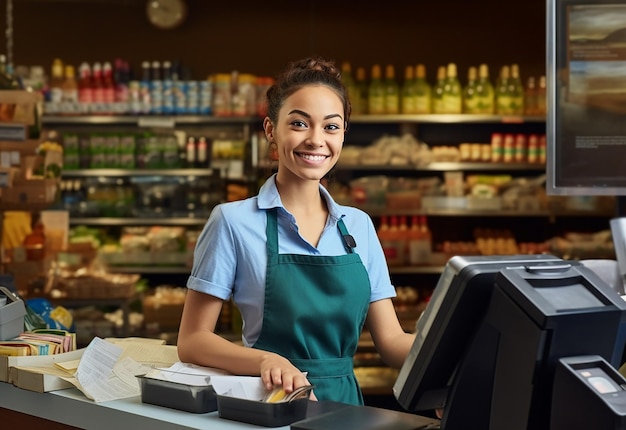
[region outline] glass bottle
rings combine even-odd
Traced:
[[[385,107],[384,109],[386,114],[398,114],[400,109],[400,91],[399,86],[395,79],[395,69],[393,65],[387,65],[385,69],[384,92],[384,100]]]
[[[432,112],[432,87],[428,82],[426,76],[426,69],[424,64],[418,64],[415,68],[415,114],[428,114]]]
[[[455,63],[449,63],[447,67],[443,95],[443,105],[444,113],[451,114],[458,114],[462,112],[462,92],[461,85],[458,78],[457,71],[457,67]]]
[[[478,99],[476,96],[477,67],[471,66],[468,70],[468,78],[466,86],[463,89],[462,99],[463,103],[463,113],[471,114],[475,114],[477,110],[477,105]]]
[[[354,104],[353,101],[355,98],[355,92],[356,92],[354,79],[353,79],[351,71],[351,64],[347,61],[343,61],[341,68],[341,79],[347,91],[352,104]]]
[[[511,64],[511,74],[509,84],[509,91],[511,99],[511,114],[516,115],[523,115],[524,111],[524,90],[523,85],[520,74],[519,66],[516,64]]]
[[[443,101],[443,97],[444,89],[446,78],[446,70],[445,66],[439,66],[437,72],[437,77],[435,85],[433,89],[432,96],[432,107],[431,111],[435,114],[440,114],[445,113]]]
[[[479,64],[478,75],[475,90],[476,104],[475,108],[477,113],[482,114],[492,114],[495,112],[494,99],[495,95],[494,92],[494,88],[490,80],[488,64]]]
[[[546,105],[546,76],[542,75],[539,80],[539,85],[537,89],[537,115],[546,115],[547,110]]]
[[[368,88],[368,113],[372,115],[380,115],[385,113],[385,90],[382,81],[382,72],[379,64],[372,65],[371,79]]]
[[[497,85],[495,91],[496,109],[496,113],[500,115],[511,115],[511,96],[509,92],[510,84],[509,86],[510,74],[510,70],[509,66],[505,65],[501,69]]]
[[[368,85],[366,75],[366,71],[364,67],[358,67],[356,71],[355,92],[355,97],[351,99],[354,114],[368,114]]]
[[[536,81],[534,76],[530,76],[527,81],[527,84],[524,91],[524,114],[531,116],[537,114],[537,98]]]
[[[416,114],[416,100],[415,83],[414,70],[413,66],[407,66],[405,69],[404,82],[401,91],[401,114]]]

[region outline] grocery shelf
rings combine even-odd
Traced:
[[[189,267],[179,266],[162,266],[154,265],[152,266],[107,266],[107,271],[111,273],[128,274],[144,274],[142,275],[151,274],[189,274],[191,270]]]
[[[203,226],[206,222],[208,218],[193,218],[181,217],[177,218],[169,217],[155,217],[151,218],[129,217],[84,217],[80,218],[71,216],[70,220],[71,225],[109,226],[149,226],[153,225],[170,226]]]
[[[66,116],[62,115],[54,116],[45,114],[42,118],[42,125],[130,125],[140,127],[156,127],[171,128],[177,125],[196,125],[207,124],[211,125],[222,124],[247,124],[256,122],[260,123],[262,119],[255,117],[225,117],[201,115],[164,116],[150,115],[68,115]]]
[[[545,165],[534,163],[504,163],[482,162],[434,162],[424,165],[396,165],[374,164],[363,164],[355,165],[338,163],[335,170],[364,171],[432,171],[441,172],[458,170],[459,171],[530,171],[545,172]]]
[[[397,209],[382,207],[378,208],[366,207],[359,207],[363,210],[367,212],[370,216],[377,217],[390,214],[411,216],[416,215],[451,217],[533,217],[537,218],[544,217],[550,218],[555,217],[611,217],[615,215],[614,210],[591,210],[587,211],[577,210],[543,210],[531,211],[512,209],[478,209],[456,208],[447,209],[441,208],[401,209]]]
[[[186,176],[212,176],[213,172],[208,168],[185,168],[169,169],[165,168],[161,169],[116,169],[112,168],[90,169],[63,170],[61,176],[65,178],[72,177],[127,177],[150,176],[158,177],[173,176],[177,177]]]
[[[355,115],[350,117],[350,122],[355,123],[433,123],[431,124],[440,123],[463,123],[467,124],[478,123],[510,123],[514,124],[533,123],[546,123],[546,116],[514,116],[481,114],[421,114],[419,115]]]

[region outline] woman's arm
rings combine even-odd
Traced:
[[[415,338],[414,334],[406,333],[401,326],[391,299],[384,299],[370,303],[366,323],[378,352],[385,363],[389,366],[395,368],[400,368],[404,362],[409,352]]]
[[[184,362],[222,369],[234,374],[255,376],[260,375],[268,390],[281,384],[287,393],[303,385],[308,385],[308,382],[302,373],[285,358],[276,354],[258,349],[249,348],[230,342],[214,332],[219,315],[224,301],[216,297],[192,290],[188,290],[182,315],[177,344],[179,359]]]

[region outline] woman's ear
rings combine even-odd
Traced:
[[[269,117],[266,117],[263,122],[263,126],[267,140],[271,143],[274,139],[273,132],[274,128],[273,124]]]

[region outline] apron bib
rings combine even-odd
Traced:
[[[336,256],[316,256],[293,254],[278,254],[277,209],[270,209],[267,214],[267,246],[268,258],[266,278],[263,324],[259,338],[253,347],[277,353],[287,358],[301,371],[308,372],[307,378],[315,387],[314,392],[319,400],[328,400],[360,405],[364,402],[353,369],[353,358],[367,313],[371,291],[368,274],[358,254],[346,245],[347,254]],[[343,222],[339,220],[338,225],[339,233],[345,237],[348,233]]]

